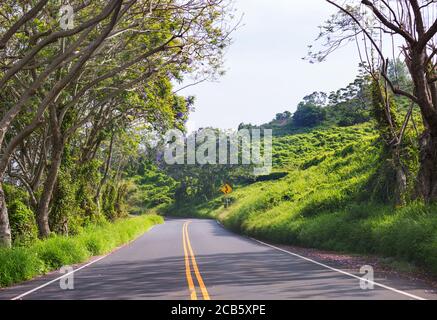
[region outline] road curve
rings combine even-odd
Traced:
[[[59,271],[11,288],[0,290],[0,299],[60,300],[85,299],[127,299],[200,300],[205,299],[222,300],[345,299],[436,299],[437,295],[427,290],[425,284],[398,279],[380,279],[375,269],[375,285],[373,290],[363,290],[360,286],[360,274],[350,274],[310,260],[229,232],[211,220],[195,220],[169,219],[162,225],[157,226],[130,244],[105,257],[98,258],[88,264],[76,267],[74,274],[74,290],[64,290],[60,288]]]

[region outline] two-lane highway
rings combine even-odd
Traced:
[[[211,220],[170,220],[154,228],[132,243],[107,256],[95,260],[88,264],[77,267],[74,273],[74,290],[61,290],[58,272],[0,291],[0,299],[168,299],[172,300],[209,299],[251,300],[292,299],[433,299],[437,296],[427,291],[425,286],[414,282],[396,279],[378,279],[378,270],[375,270],[375,285],[373,290],[363,290],[360,286],[360,274],[354,274],[333,268],[318,262],[229,232]]]

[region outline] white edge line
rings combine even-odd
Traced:
[[[339,273],[352,277],[357,279],[362,280],[362,278],[353,274],[347,272],[339,269],[334,268],[306,257],[300,255],[280,248],[261,241],[253,238],[249,238],[254,241],[269,247],[280,251],[299,258],[326,268]],[[374,281],[366,280],[366,282],[383,288],[409,297],[413,299],[420,300],[427,300],[427,299],[396,289]]]
[[[318,262],[314,260],[300,255],[284,249],[275,246],[256,239],[252,237],[248,237],[252,240],[265,246],[278,250],[282,252],[299,258],[304,260],[321,266],[336,272],[355,278],[359,280],[364,280],[360,277],[355,275],[339,269],[331,267],[325,264]],[[396,289],[392,287],[373,281],[366,279],[366,282],[383,288],[392,291],[409,297],[413,299],[420,300],[427,300],[427,299],[417,296],[401,290]],[[220,221],[216,220],[217,224],[223,227],[223,225]]]
[[[19,300],[26,296],[31,294],[58,281],[85,268],[94,264],[102,260],[118,250],[109,253],[80,267],[70,272],[52,280],[44,284],[26,292],[11,299],[9,299],[13,301],[15,300]],[[121,247],[119,249],[128,245],[142,236],[139,236],[139,237],[135,239]],[[143,235],[148,232],[152,230],[156,225],[152,225]]]
[[[75,270],[63,275],[44,284],[11,299],[12,300],[19,300],[26,296],[39,290],[66,277],[87,267],[105,258],[111,254],[110,252],[109,254],[108,254],[93,261],[87,264],[86,264],[79,268]]]

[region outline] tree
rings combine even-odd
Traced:
[[[124,130],[141,122],[153,128],[165,128],[177,125],[185,119],[186,105],[172,92],[171,81],[181,81],[187,73],[213,78],[220,73],[223,50],[229,44],[228,3],[222,0],[181,2],[172,0],[152,0],[70,1],[75,13],[75,27],[61,31],[58,22],[59,4],[42,0],[37,3],[6,1],[0,5],[0,104],[0,246],[10,246],[11,238],[6,201],[2,186],[6,182],[24,186],[30,195],[31,206],[37,213],[40,234],[43,238],[50,233],[49,218],[51,202],[67,147],[79,148],[77,166],[84,165],[101,155],[103,177],[97,187],[96,200],[105,184],[112,157],[111,139],[115,137],[114,127]],[[100,148],[106,144],[108,148],[99,155]]]
[[[328,115],[328,120],[335,122],[340,126],[350,126],[365,122],[370,120],[370,114],[369,110],[371,105],[371,100],[368,93],[371,83],[369,77],[361,67],[359,74],[354,81],[343,88],[331,93],[328,97],[329,102],[326,108]]]
[[[304,97],[303,100],[304,103],[311,104],[323,107],[327,105],[328,99],[328,95],[324,92],[318,92],[316,91],[311,94]]]
[[[306,103],[302,101],[298,106],[297,111],[293,115],[293,120],[296,126],[303,127],[312,127],[321,124],[326,118],[326,111],[323,107],[314,104],[310,102]]]
[[[7,166],[14,150],[21,141],[28,136],[44,122],[44,112],[51,103],[55,101],[62,90],[75,78],[79,75],[80,71],[101,44],[110,33],[116,23],[122,4],[121,0],[113,0],[106,5],[94,18],[86,20],[80,26],[70,30],[55,32],[44,30],[47,26],[40,26],[39,30],[34,25],[30,27],[25,24],[18,25],[14,23],[4,34],[1,42],[3,49],[1,53],[5,62],[0,83],[1,93],[8,96],[8,103],[3,109],[2,117],[0,121],[0,143],[3,153],[0,162],[0,246],[10,246],[10,236],[5,198],[1,187]],[[31,100],[35,99],[37,94],[42,96],[39,106],[34,104],[36,110],[34,118],[4,146],[6,134],[11,127]],[[43,65],[39,65],[36,61],[39,53],[49,55],[47,47],[58,39],[68,36],[72,36],[81,33],[69,46],[64,45],[63,49],[54,51],[54,56]],[[75,51],[82,45],[95,27],[107,18],[110,20],[101,30],[96,32],[87,46],[80,50],[76,60],[70,59],[76,55]],[[57,76],[53,86],[46,90],[42,88],[49,76],[56,71]],[[48,3],[43,1],[34,8],[30,9],[31,15],[44,14],[43,7]],[[66,61],[71,63],[69,70],[61,75],[61,68]],[[20,27],[26,27],[28,31],[34,38],[30,36],[22,36]],[[16,88],[24,88],[21,93],[17,92]],[[27,52],[20,49],[24,47],[29,48]],[[26,69],[32,62],[34,66]],[[39,19],[35,19],[33,23],[38,23]],[[19,79],[20,87],[15,79]],[[43,39],[36,43],[39,38]],[[51,18],[46,21],[53,21]],[[25,83],[28,78],[29,83]],[[27,42],[26,46],[23,42]]]
[[[278,121],[282,121],[290,119],[292,116],[291,112],[287,111],[282,112],[284,113],[280,113],[276,114],[275,120],[276,119]]]
[[[277,121],[284,121],[289,119],[293,116],[292,115],[290,111],[285,111],[281,113],[277,113],[275,119]]]
[[[400,146],[403,140],[406,126],[412,119],[411,115],[413,109],[418,107],[423,119],[424,130],[419,139],[420,149],[420,169],[417,178],[417,194],[428,202],[437,200],[437,48],[436,44],[437,22],[435,18],[435,1],[420,0],[400,1],[353,0],[338,2],[340,1],[327,0],[327,2],[339,9],[339,13],[331,17],[321,29],[319,39],[325,39],[323,50],[309,53],[311,61],[322,61],[330,54],[345,43],[356,43],[363,64],[373,79],[381,84],[382,95],[385,100],[385,113],[391,134],[393,146]],[[408,112],[402,124],[397,129],[391,116],[388,90],[396,95],[406,97],[411,101],[411,108]],[[392,60],[396,59],[395,54],[402,56],[412,81],[412,88],[403,88],[401,83],[392,82],[393,78],[389,76],[389,61],[392,54]]]
[[[387,75],[390,81],[394,86],[399,88],[403,90],[407,90],[412,91],[412,80],[408,70],[407,65],[403,61],[398,58],[394,59],[390,59],[388,65]]]
[[[177,203],[184,203],[184,201],[202,201],[209,200],[220,193],[219,189],[225,183],[232,183],[243,182],[249,179],[254,179],[252,164],[232,164],[231,157],[231,140],[238,145],[238,158],[242,159],[243,148],[248,146],[243,146],[242,140],[235,136],[235,132],[217,129],[207,128],[203,128],[185,137],[185,143],[190,143],[187,141],[194,141],[197,153],[204,142],[203,138],[212,139],[216,140],[209,140],[210,146],[214,146],[218,151],[224,140],[228,151],[224,163],[220,156],[220,152],[215,152],[214,164],[209,162],[202,164],[198,163],[195,165],[189,163],[176,165],[166,165],[160,158],[158,163],[166,172],[171,177],[179,183],[175,191],[175,199]],[[206,137],[204,136],[213,133],[214,137]],[[250,149],[254,147],[249,138]],[[180,160],[185,160],[186,155],[183,155],[184,159]],[[162,146],[166,146],[165,141]]]

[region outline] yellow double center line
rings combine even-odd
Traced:
[[[191,266],[192,264],[193,270],[195,275],[201,291],[204,300],[211,300],[201,275],[199,271],[195,256],[190,242],[188,231],[188,226],[191,222],[185,222],[183,226],[183,248],[184,248],[186,276],[190,292],[191,300],[197,300],[197,294],[195,285],[192,277]],[[191,259],[191,264],[189,263]]]

